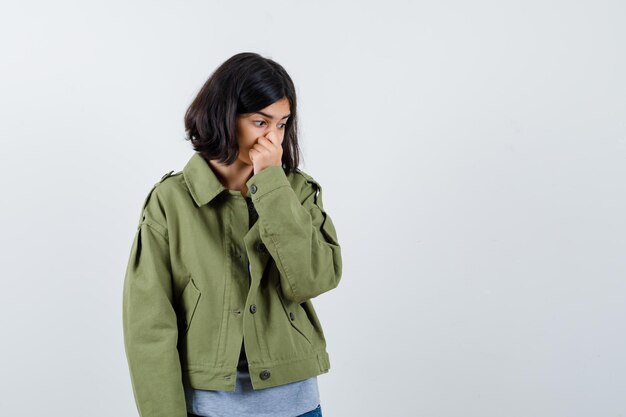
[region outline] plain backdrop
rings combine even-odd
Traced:
[[[318,378],[324,416],[527,417],[626,416],[626,25],[626,4],[622,1],[334,1],[105,1],[3,1],[0,7],[1,260],[0,323],[0,416],[137,416],[123,345],[121,307],[124,272],[144,196],[165,172],[181,170],[193,151],[184,139],[183,114],[212,70],[237,52],[252,51],[281,63],[295,81],[299,100],[303,169],[323,184],[325,208],[334,220],[343,254],[343,276],[338,288],[313,299],[327,338],[331,370]]]

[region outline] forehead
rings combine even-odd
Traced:
[[[283,98],[262,109],[262,111],[266,112],[287,111],[289,110],[290,106],[289,100],[285,97],[283,97]]]
[[[242,116],[255,116],[262,115],[266,117],[271,118],[275,120],[282,119],[290,115],[290,104],[287,98],[283,98],[260,110],[256,112],[247,113]]]

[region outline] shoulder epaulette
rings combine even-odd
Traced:
[[[174,170],[170,171],[162,176],[159,182],[161,182],[173,174],[171,173],[174,173]]]
[[[176,171],[172,170],[162,176],[159,181],[154,184],[148,193],[143,202],[137,227],[140,228],[144,218],[144,212],[149,200],[157,185],[164,181],[167,178],[176,174],[172,174]]]
[[[298,172],[304,177],[306,181],[312,184],[316,189],[315,202],[319,207],[323,209],[322,197],[321,195],[322,191],[322,187],[321,186],[312,176],[297,168],[297,172]]]

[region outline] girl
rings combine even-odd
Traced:
[[[135,399],[142,417],[228,416],[285,417],[322,416],[317,377],[331,369],[325,337],[311,299],[336,287],[341,279],[342,262],[341,250],[333,222],[323,206],[321,185],[298,167],[297,108],[294,84],[282,66],[255,53],[240,53],[227,60],[210,76],[184,115],[187,137],[195,152],[181,171],[168,173],[150,190],[144,202],[125,277],[123,309],[125,347]]]

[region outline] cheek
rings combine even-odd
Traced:
[[[239,129],[238,132],[238,143],[240,148],[244,148],[245,149],[250,148],[254,144],[256,140],[254,136],[254,132],[251,132],[250,129]]]
[[[243,147],[247,149],[251,148],[257,141],[257,138],[249,134],[249,135],[244,138],[243,143]]]

